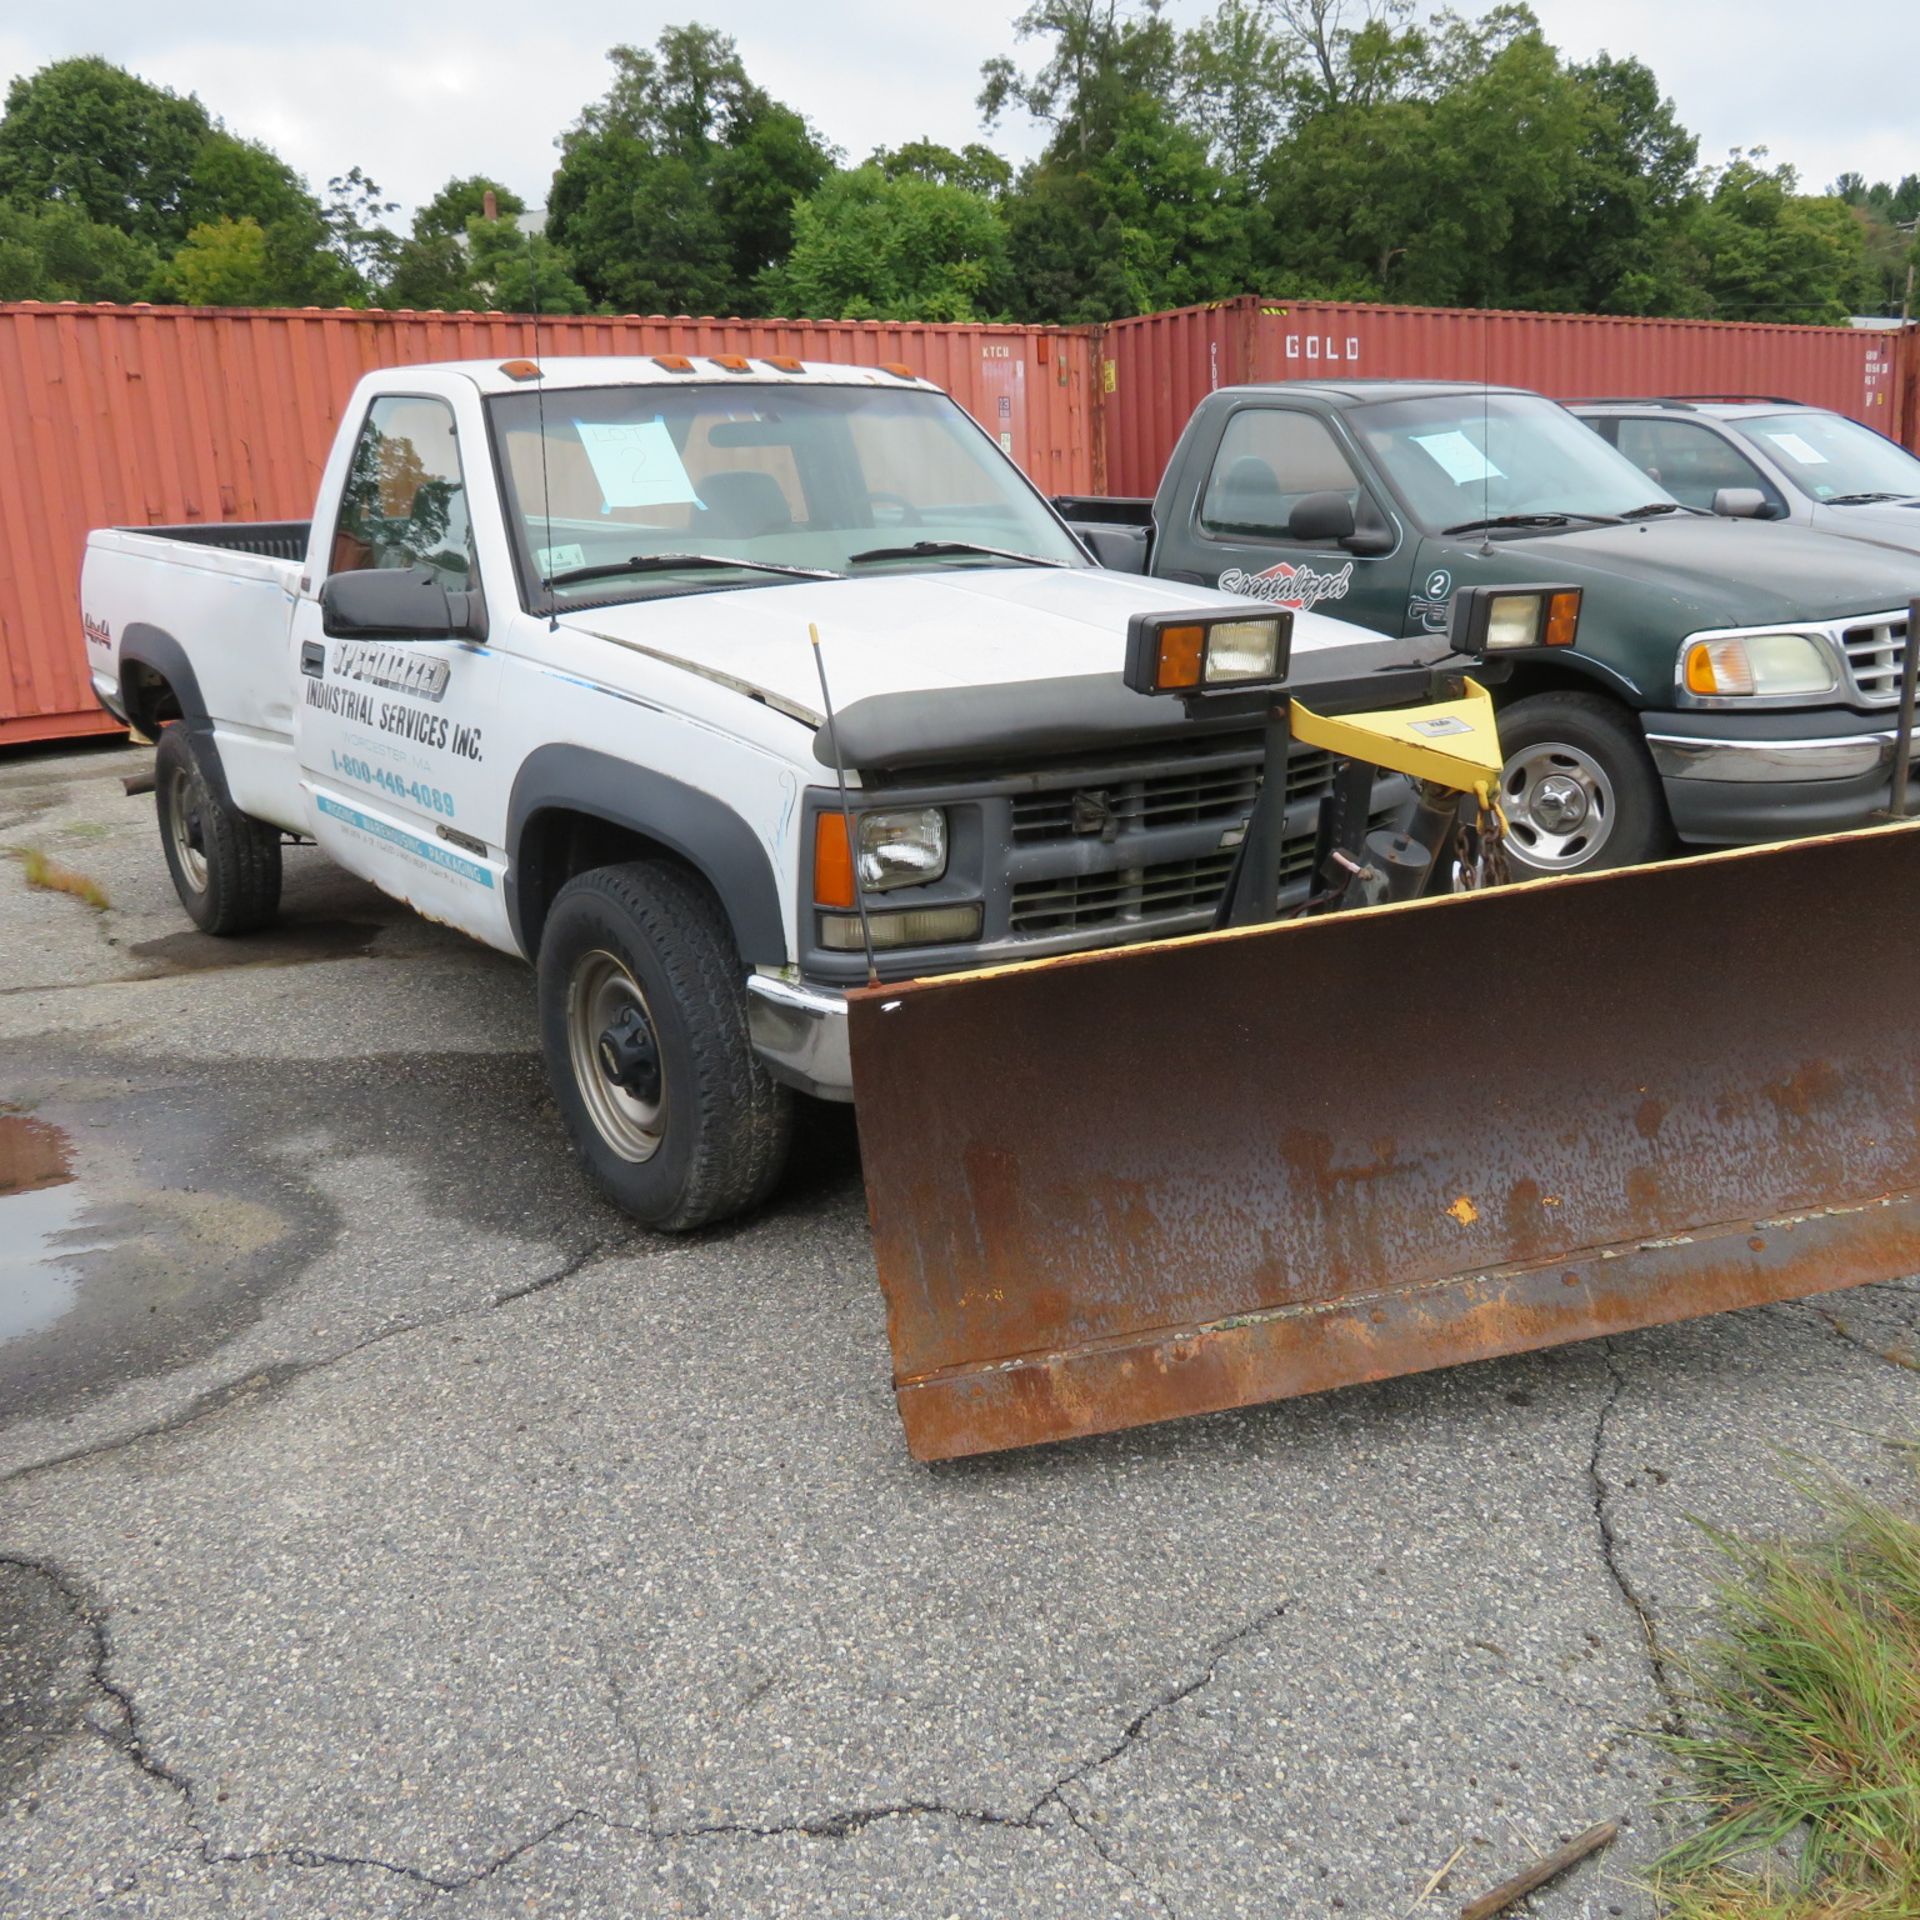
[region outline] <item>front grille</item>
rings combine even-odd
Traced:
[[[1220,903],[1235,859],[1232,849],[1192,859],[1168,861],[1100,873],[1071,875],[1015,883],[1011,890],[1010,932],[1021,936],[1147,923],[1214,909]],[[1315,834],[1307,832],[1287,836],[1282,842],[1280,876],[1282,888],[1305,882],[1311,871]],[[1372,816],[1371,827],[1391,825],[1396,810],[1384,809]]]
[[[1904,612],[1880,616],[1846,626],[1841,636],[1850,674],[1859,697],[1869,704],[1893,705],[1898,698],[1900,674],[1907,639],[1908,617]]]
[[[1226,760],[1105,783],[1090,775],[1082,788],[1060,788],[1018,795],[1011,802],[1011,838],[1014,845],[1024,846],[1079,837],[1111,837],[1113,833],[1242,818],[1250,812],[1260,784],[1260,765],[1243,757],[1237,762]],[[1316,799],[1333,787],[1334,758],[1322,749],[1296,749],[1289,761],[1288,800]]]

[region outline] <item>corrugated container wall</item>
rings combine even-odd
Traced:
[[[1247,298],[1117,322],[1105,330],[1101,370],[1107,419],[1106,484],[1114,493],[1151,494],[1186,418],[1212,388],[1243,382],[1322,378],[1441,378],[1521,385],[1564,399],[1605,395],[1744,393],[1775,395],[1833,408],[1914,445],[1920,438],[1913,384],[1920,371],[1913,330],[1896,333],[1839,328],[1275,301]]]
[[[0,305],[0,744],[110,730],[87,685],[77,586],[85,535],[91,527],[307,517],[341,410],[359,376],[381,365],[534,354],[533,324],[508,316]],[[542,319],[537,350],[545,354],[787,354],[842,364],[904,362],[951,392],[1048,493],[1086,491],[1097,485],[1092,337],[1084,331],[1015,327],[626,317]]]

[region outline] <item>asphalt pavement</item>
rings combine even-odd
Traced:
[[[571,1169],[536,1056],[530,971],[398,909],[303,849],[289,854],[283,925],[242,943],[196,934],[172,898],[148,799],[120,790],[139,753],[99,750],[0,759],[0,850],[37,849],[104,888],[108,907],[36,888],[0,856],[0,1914],[212,1920],[664,1916],[1307,1916],[1431,1920],[1602,1818],[1621,1821],[1620,1842],[1516,1910],[1558,1920],[1653,1914],[1643,1870],[1687,1820],[1655,1729],[1683,1720],[1723,1567],[1697,1522],[1773,1534],[1808,1524],[1777,1450],[1809,1452],[1878,1491],[1909,1491],[1899,1438],[1920,1412],[1920,1294],[1912,1281],[1099,1440],[929,1469],[907,1459],[895,1416],[852,1131],[844,1112],[814,1110],[786,1187],[751,1221],[672,1242],[647,1236],[593,1198]]]

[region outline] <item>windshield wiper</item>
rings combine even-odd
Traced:
[[[1449,535],[1486,529],[1513,528],[1552,528],[1564,526],[1575,519],[1601,524],[1619,524],[1619,516],[1565,509],[1541,512],[1511,513],[1474,520],[1443,528],[1442,534]]]
[[[846,577],[836,572],[731,556],[700,553],[661,553],[631,556],[623,560],[571,568],[546,578],[543,583],[548,589],[591,580],[632,574],[683,569],[737,568],[802,579],[834,580]]]
[[[849,565],[885,560],[948,555],[981,555],[1039,566],[1056,568],[1066,566],[1066,562],[1019,551],[962,541],[919,541],[909,545],[877,548],[853,554],[849,557]]]
[[[1865,491],[1830,497],[1824,504],[1842,506],[1871,504],[1902,500],[1910,497],[1896,492],[1884,491]]]
[[[1618,516],[1622,522],[1631,522],[1678,512],[1696,512],[1702,510],[1687,507],[1677,502],[1650,503],[1630,510]]]

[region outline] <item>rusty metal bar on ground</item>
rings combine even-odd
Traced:
[[[900,1412],[915,1455],[942,1459],[1235,1407],[1920,1271],[1920,1027],[1907,972],[1920,945],[1920,824],[856,991],[849,1029],[862,1148]]]

